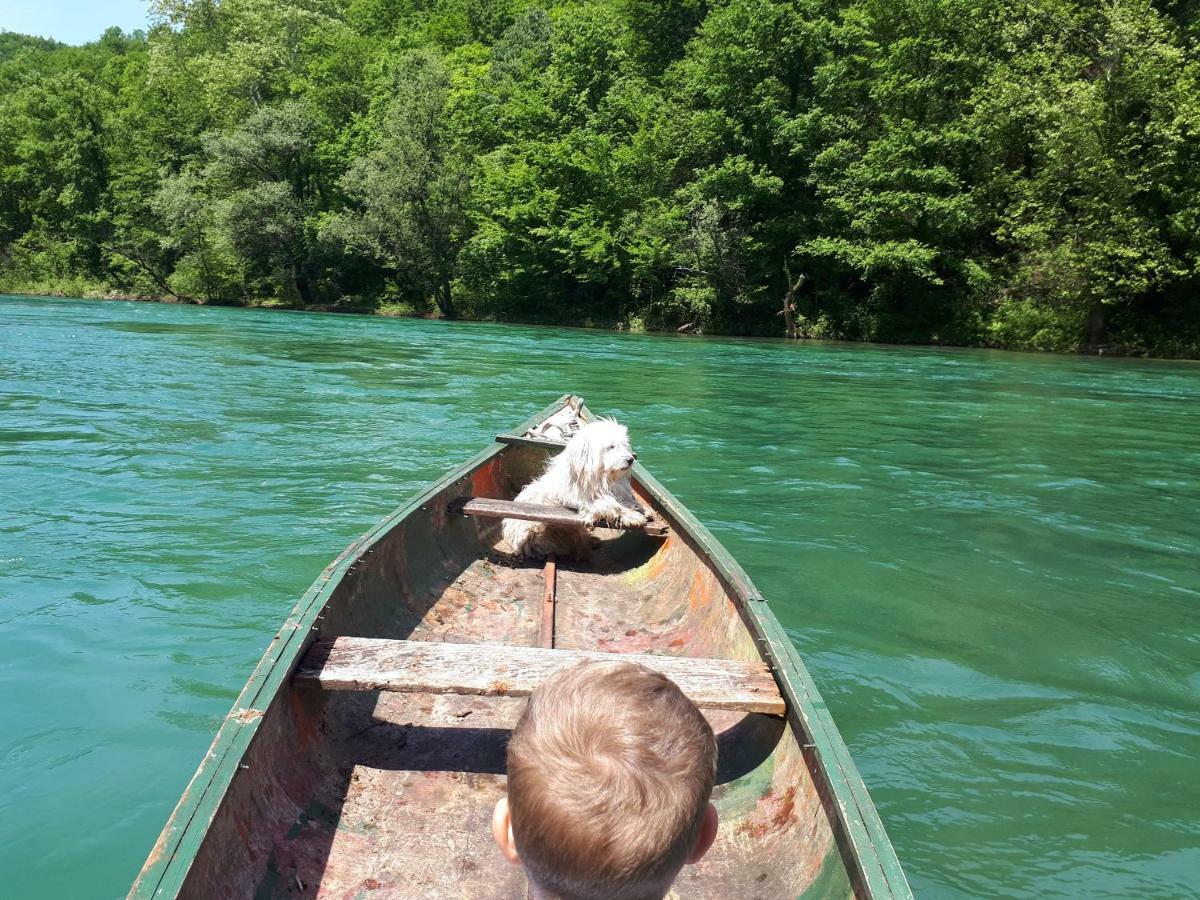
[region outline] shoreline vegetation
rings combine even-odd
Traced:
[[[501,324],[573,327],[631,333],[653,333],[706,334],[695,326],[665,331],[650,331],[638,322],[611,320],[578,322],[572,321],[501,319],[460,315],[448,320],[435,309],[419,308],[404,302],[346,302],[339,304],[314,304],[306,306],[274,298],[262,298],[236,303],[208,302],[195,298],[148,294],[135,294],[92,287],[80,290],[77,282],[68,282],[73,290],[43,286],[22,286],[15,290],[0,285],[0,296],[36,299],[48,299],[153,303],[173,305],[216,306],[247,309],[346,314],[392,318],[439,319],[448,321],[485,322]]]
[[[0,290],[27,294],[175,299],[188,302],[702,333],[1200,358],[1200,11],[1192,4],[1144,0],[1039,0],[1018,6],[995,0],[154,0],[147,32],[110,31],[81,47],[0,31]]]
[[[0,296],[36,299],[150,303],[173,305],[212,306],[271,311],[333,314],[486,323],[505,325],[576,328],[632,334],[646,334],[748,338],[775,338],[799,343],[810,340],[902,347],[933,347],[953,349],[983,349],[1067,355],[1084,355],[1171,360],[1200,360],[1200,354],[1165,355],[1148,353],[1136,348],[1122,348],[1109,345],[1071,350],[1051,350],[946,342],[909,342],[848,340],[800,335],[788,339],[786,335],[731,333],[707,331],[699,327],[686,327],[667,330],[648,329],[641,321],[570,321],[502,319],[462,316],[447,320],[434,310],[419,310],[406,303],[356,304],[302,306],[271,298],[241,303],[207,303],[198,299],[144,294],[140,295],[94,289],[81,293],[70,293],[55,289],[35,290],[11,290],[0,287]]]

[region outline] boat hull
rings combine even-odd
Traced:
[[[518,698],[336,691],[293,684],[290,676],[314,639],[341,636],[532,646],[538,645],[542,591],[540,567],[516,559],[501,545],[499,520],[466,518],[448,509],[462,495],[508,499],[543,467],[554,447],[518,436],[564,406],[565,397],[517,430],[518,438],[490,447],[391,515],[348,548],[317,580],[284,623],[231,711],[130,893],[134,897],[326,897],[525,898],[527,888],[520,870],[506,865],[490,842],[490,811],[504,790],[504,745],[524,702]],[[714,798],[721,817],[720,836],[705,861],[684,870],[671,897],[903,897],[911,896],[890,844],[848,753],[795,650],[744,571],[690,514],[639,465],[633,476],[640,501],[671,525],[667,536],[600,531],[601,544],[589,563],[559,565],[555,647],[769,662],[789,707],[787,716],[706,711],[718,735],[720,764]]]

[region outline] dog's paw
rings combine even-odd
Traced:
[[[619,522],[624,509],[616,504],[608,504],[580,510],[579,515],[580,520],[586,527],[591,528]]]
[[[648,520],[647,515],[640,510],[622,508],[619,518],[619,523],[623,526],[629,528],[637,528],[645,525]]]

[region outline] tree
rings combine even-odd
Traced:
[[[262,108],[229,132],[213,131],[202,137],[204,163],[192,165],[164,182],[156,207],[169,229],[168,245],[184,256],[181,265],[185,279],[177,286],[182,294],[194,291],[211,300],[228,300],[231,294],[260,293],[311,304],[317,299],[312,282],[313,226],[321,201],[319,164],[315,150],[321,125],[311,108],[297,100]]]
[[[446,130],[446,108],[451,80],[437,57],[425,51],[407,54],[395,71],[395,95],[383,110],[374,148],[354,162],[339,184],[353,203],[352,211],[334,216],[325,226],[323,235],[373,259],[400,281],[412,284],[424,299],[432,299],[443,316],[453,318],[456,313],[453,292],[456,261],[466,233],[465,204],[470,185],[466,164]]]
[[[398,296],[416,310],[476,317],[768,334],[783,330],[803,336],[967,343],[1066,350],[1105,346],[1131,352],[1200,354],[1200,25],[1191,0],[1030,0],[548,0],[156,0],[149,35],[109,32],[83,48],[0,34],[0,285],[8,289],[172,293],[213,302],[370,306]],[[789,268],[804,269],[802,292]]]
[[[1103,345],[1114,322],[1137,334],[1156,306],[1187,317],[1190,311],[1176,299],[1195,292],[1200,245],[1191,223],[1200,222],[1196,135],[1200,126],[1200,66],[1180,49],[1172,25],[1143,0],[1123,0],[1092,12],[1074,11],[1070,30],[1038,20],[1023,27],[1043,35],[987,84],[976,118],[989,139],[999,173],[993,201],[1004,211],[997,230],[1012,267],[1007,293],[992,332],[1003,343],[1058,348]]]

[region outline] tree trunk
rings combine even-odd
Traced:
[[[305,306],[313,306],[313,301],[311,286],[309,280],[303,269],[303,264],[293,264],[293,278],[298,297]]]
[[[1097,304],[1090,311],[1086,325],[1087,350],[1092,351],[1101,351],[1106,342],[1106,334],[1107,326],[1104,306]]]
[[[785,336],[790,339],[795,339],[797,336],[797,332],[794,319],[795,306],[791,299],[791,291],[784,299],[783,311],[785,326]]]
[[[169,285],[166,275],[154,267],[145,259],[131,251],[125,251],[115,245],[93,240],[88,238],[83,239],[100,250],[120,256],[136,265],[166,294],[177,299],[182,299]]]
[[[803,273],[793,281],[790,272],[790,268],[785,258],[784,268],[787,288],[783,303],[782,313],[784,318],[785,330],[785,336],[789,339],[797,339],[798,333],[795,322],[795,314],[796,310],[795,297],[797,293],[806,281],[806,277]]]
[[[443,317],[447,319],[456,319],[456,313],[453,302],[451,283],[446,279],[439,287],[436,297],[436,303]]]

